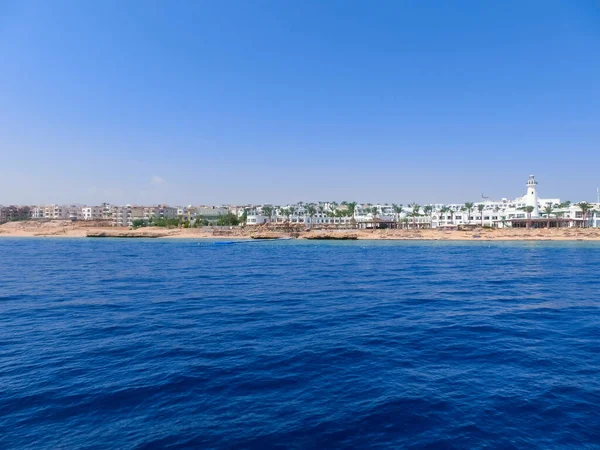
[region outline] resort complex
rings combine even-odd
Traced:
[[[107,225],[118,227],[171,226],[194,227],[211,225],[232,226],[294,226],[304,228],[376,229],[391,228],[448,228],[481,226],[491,228],[600,227],[600,203],[561,201],[559,198],[539,198],[536,179],[532,174],[525,183],[525,195],[518,198],[449,204],[362,204],[355,202],[326,202],[279,205],[178,206],[158,205],[149,206],[135,205],[112,205],[105,203],[96,206],[76,205],[0,206],[0,223],[13,221],[38,220],[101,221]]]

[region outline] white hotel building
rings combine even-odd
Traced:
[[[550,216],[550,226],[581,226],[585,225],[595,227],[600,226],[600,216],[596,211],[600,211],[600,203],[591,204],[592,208],[585,218],[581,209],[575,204],[562,207],[560,198],[539,198],[537,194],[537,182],[532,174],[526,182],[526,191],[523,196],[511,200],[504,198],[499,201],[487,200],[474,204],[471,210],[467,211],[464,203],[456,204],[431,204],[431,211],[426,213],[421,205],[415,215],[414,209],[406,206],[400,214],[396,213],[393,205],[386,204],[366,205],[357,205],[353,217],[330,217],[332,209],[328,203],[318,205],[317,213],[311,218],[304,205],[289,205],[283,208],[274,208],[274,214],[270,219],[261,213],[261,206],[248,210],[247,225],[259,225],[267,222],[280,223],[303,224],[307,226],[337,225],[342,226],[356,225],[362,228],[380,227],[384,225],[394,226],[398,224],[408,227],[429,228],[452,227],[463,225],[475,225],[493,227],[524,227],[528,221],[536,226],[546,226],[549,221],[543,210],[550,205],[553,210]],[[288,217],[283,214],[287,208],[294,212]],[[529,206],[534,209],[529,216],[524,209]],[[377,208],[377,214],[372,213],[372,207]]]
[[[568,206],[562,206],[560,198],[539,198],[537,194],[537,182],[534,176],[530,175],[526,183],[526,192],[523,196],[511,200],[504,198],[499,201],[487,200],[483,202],[475,203],[469,215],[464,204],[456,204],[444,205],[451,210],[442,214],[443,205],[432,205],[434,209],[430,220],[430,226],[434,228],[446,226],[467,225],[480,225],[492,227],[525,227],[527,222],[535,223],[535,226],[546,226],[550,218],[550,227],[561,226],[583,226],[585,220],[587,226],[598,226],[598,217],[590,210],[585,218],[583,212],[576,203]],[[544,212],[545,207],[552,207],[552,212],[548,218]],[[523,208],[532,207],[532,211],[529,215]],[[591,204],[593,210],[598,210],[599,204]]]

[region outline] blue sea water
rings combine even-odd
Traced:
[[[89,448],[596,448],[600,445],[600,245],[593,243],[312,242],[296,241],[217,245],[211,242],[89,239],[0,239],[0,449]]]

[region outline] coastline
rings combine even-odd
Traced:
[[[89,226],[84,222],[54,221],[41,223],[25,221],[8,223],[0,226],[0,237],[62,237],[99,239],[100,238],[117,238],[190,239],[225,239],[234,240],[239,239],[292,237],[297,239],[316,240],[412,240],[435,241],[600,241],[600,228],[567,228],[535,229],[516,228],[494,229],[479,228],[472,230],[412,229],[362,230],[316,230],[295,232],[278,230],[268,230],[262,227],[254,227],[222,229],[202,228],[178,229],[170,229],[149,227],[137,229]]]

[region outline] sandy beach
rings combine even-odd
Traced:
[[[13,222],[0,225],[0,237],[78,237],[85,238],[100,237],[190,239],[213,239],[217,238],[244,239],[255,237],[292,237],[300,239],[338,239],[385,240],[528,240],[584,241],[600,239],[600,228],[573,228],[527,229],[522,228],[458,230],[422,229],[394,229],[370,231],[366,230],[317,230],[294,232],[268,230],[262,227],[234,227],[227,229],[206,227],[190,229],[170,229],[154,227],[142,228],[135,230],[102,226],[93,223],[54,220],[50,221],[33,221]]]

